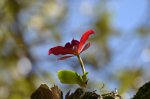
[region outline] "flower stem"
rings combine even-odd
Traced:
[[[82,70],[82,74],[83,72],[82,78],[84,82],[83,86],[80,87],[86,88],[88,80],[87,79],[87,73],[86,73],[84,65],[82,59],[78,53],[77,57],[80,63]]]
[[[82,70],[83,76],[86,72],[85,71],[85,68],[82,60],[80,56],[81,55],[77,55],[77,57],[80,63]]]

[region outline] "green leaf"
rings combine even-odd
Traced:
[[[69,70],[61,70],[59,71],[58,72],[58,77],[61,83],[68,84],[77,84],[81,86],[85,86],[85,82],[83,81],[82,76],[79,76],[81,75],[73,71]]]

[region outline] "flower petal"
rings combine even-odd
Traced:
[[[78,40],[74,40],[74,39],[71,41],[71,45],[79,45],[79,41]]]
[[[65,48],[71,49],[74,50],[74,47],[79,45],[79,41],[73,39],[70,44],[70,42],[69,42],[65,44]]]
[[[80,53],[83,45],[84,45],[87,40],[91,34],[94,34],[94,31],[93,30],[89,30],[85,32],[82,36],[80,40],[80,42],[78,48],[78,53]]]
[[[58,58],[58,60],[62,60],[73,57],[74,56],[66,56]]]
[[[70,42],[69,42],[65,44],[65,48],[72,48],[72,44],[71,46]]]
[[[84,47],[80,53],[81,53],[86,50],[90,47],[90,43],[87,43]]]
[[[56,47],[51,48],[48,53],[50,56],[50,54],[59,55],[72,54],[74,54],[74,51],[72,49],[68,49],[64,47],[60,46],[56,46]]]

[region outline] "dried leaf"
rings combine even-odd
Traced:
[[[41,84],[39,88],[33,93],[32,92],[31,99],[63,99],[63,96],[62,91],[57,87],[59,86],[54,85],[50,90],[49,87],[45,84]]]
[[[50,89],[51,93],[52,91],[53,99],[63,99],[63,94],[61,90],[59,89],[57,85],[55,85],[51,88]]]

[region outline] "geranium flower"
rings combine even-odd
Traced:
[[[58,55],[62,55],[71,54],[68,56],[64,56],[60,58],[59,59],[59,60],[63,60],[71,57],[79,55],[81,53],[90,47],[90,43],[88,43],[85,45],[86,42],[91,34],[94,34],[94,31],[93,30],[89,30],[85,32],[82,36],[80,40],[80,41],[74,39],[70,42],[66,43],[65,46],[57,46],[50,49],[48,53],[50,55],[51,54]]]

